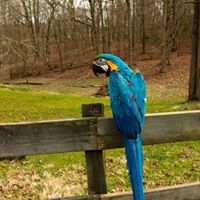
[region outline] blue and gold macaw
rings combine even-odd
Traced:
[[[118,57],[111,54],[100,54],[93,62],[93,71],[95,75],[102,73],[106,73],[106,76],[109,76],[109,86],[110,102],[114,119],[116,126],[120,132],[123,136],[125,145],[125,149],[127,161],[127,165],[129,172],[130,179],[132,187],[134,200],[144,200],[143,181],[143,162],[142,145],[141,132],[144,122],[144,118],[146,107],[146,87],[144,79],[139,71],[132,71],[127,65],[127,64]]]

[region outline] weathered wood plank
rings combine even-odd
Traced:
[[[199,183],[186,184],[168,187],[152,190],[145,192],[145,199],[148,200],[199,200],[200,198],[200,183],[198,182]],[[118,193],[101,195],[101,200],[131,200],[133,199],[132,194],[131,192],[128,192],[124,193]]]
[[[22,123],[6,123],[0,124],[0,157],[7,157],[25,155],[30,155],[52,153],[76,151],[101,150],[112,148],[116,148],[123,147],[123,143],[121,135],[116,129],[112,118],[88,118],[84,119],[78,119],[46,121]],[[143,132],[143,144],[153,144],[173,142],[192,140],[200,140],[200,111],[190,111],[186,112],[168,113],[147,115]]]
[[[107,189],[105,171],[104,162],[104,158],[103,151],[101,150],[94,150],[92,151],[85,151],[86,163],[87,175],[88,189],[88,193],[91,194],[103,194],[107,193]],[[82,116],[85,117],[98,116],[96,117],[104,116],[104,105],[99,103],[97,104],[83,104],[82,107]]]
[[[103,117],[104,115],[104,104],[100,103],[94,103],[92,104],[82,104],[82,117]]]
[[[103,194],[107,193],[106,177],[105,174],[104,159],[103,152],[98,150],[99,151],[87,151],[86,154],[87,173],[88,183],[88,193],[91,194]]]
[[[97,123],[97,119],[74,119],[70,120],[50,121],[39,122],[23,123],[0,124],[0,157],[5,157],[25,155],[30,155],[52,153],[60,152],[79,151],[97,149],[97,129],[96,125]]]
[[[68,197],[62,198],[50,199],[53,200],[100,200],[100,195],[87,195],[87,196],[73,197]]]
[[[200,140],[200,111],[191,111],[187,112],[179,112],[171,113],[153,114],[147,115],[145,122],[144,128],[142,133],[143,141],[143,145],[154,144],[167,143],[174,142],[194,140]],[[98,149],[104,149],[115,148],[124,146],[123,141],[121,136],[116,129],[113,120],[110,118],[103,118],[98,120]]]
[[[200,138],[200,111],[192,111],[188,112],[183,112],[160,114],[153,115],[149,115],[146,120],[146,124],[144,127],[143,136],[144,134],[144,144],[155,144],[164,143],[175,142],[193,140],[199,140]]]
[[[175,186],[165,187],[147,191],[145,193],[145,200],[199,200],[200,198],[200,181],[196,183],[184,184]],[[105,194],[98,196],[99,195],[91,196],[91,195],[80,197],[73,197],[53,199],[54,200],[131,200],[133,199],[132,194],[132,192],[123,192],[121,193],[115,193]]]

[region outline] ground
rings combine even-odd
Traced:
[[[95,78],[91,71],[90,66],[68,70],[63,73],[48,73],[41,76],[33,77],[28,80],[35,84],[22,84],[25,79],[9,80],[5,69],[0,81],[0,92],[1,96],[0,101],[0,122],[22,121],[65,118],[77,117],[81,117],[81,104],[88,103],[101,102],[105,104],[105,112],[106,116],[111,116],[108,97],[96,98],[92,95],[98,90],[98,86],[107,83],[106,77]],[[86,194],[87,190],[85,163],[84,152],[33,156],[28,156],[22,160],[8,160],[0,161],[0,200],[31,199],[42,199]],[[147,107],[147,113],[196,109],[200,109],[200,103],[196,103],[187,102],[187,97],[190,57],[189,53],[181,52],[172,54],[170,60],[171,63],[166,74],[159,74],[159,59],[146,57],[137,60],[135,65],[143,74],[147,83],[148,96]],[[199,181],[200,173],[200,141],[195,142],[189,142],[159,145],[150,145],[144,147],[144,185],[146,189],[189,182]],[[105,151],[106,165],[106,172],[108,188],[108,192],[117,192],[130,190],[130,185],[127,176],[126,163],[123,149]]]
[[[142,72],[147,83],[148,95],[149,98],[158,99],[168,99],[171,97],[183,98],[187,98],[188,86],[189,71],[190,61],[190,53],[186,51],[183,52],[173,53],[170,58],[170,64],[166,73],[162,74],[159,73],[159,67],[160,59],[156,58],[154,59],[144,56],[137,60],[133,68],[136,67]],[[34,90],[42,90],[54,92],[65,93],[75,95],[84,95],[91,96],[97,91],[98,87],[93,87],[97,85],[107,84],[107,80],[104,76],[99,78],[95,78],[92,72],[89,63],[88,65],[81,67],[67,70],[63,73],[49,72],[40,76],[32,77],[29,78],[29,82],[35,83],[35,85],[22,84],[26,79],[20,79],[10,80],[9,75],[6,69],[0,71],[4,71],[0,77],[0,83],[14,84],[18,87],[23,87],[30,88]]]

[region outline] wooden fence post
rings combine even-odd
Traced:
[[[101,150],[96,150],[94,151],[85,151],[86,161],[87,171],[88,191],[89,194],[103,194],[107,193],[106,179],[105,174],[104,164],[103,151]],[[99,103],[95,104],[83,104],[82,107],[82,116],[85,117],[100,117],[104,116],[104,105]]]

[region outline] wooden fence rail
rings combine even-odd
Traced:
[[[200,198],[200,183],[192,183],[190,184],[184,184],[176,186],[165,187],[157,189],[150,190],[145,192],[145,200],[199,200]],[[90,195],[79,197],[72,197],[62,198],[52,199],[55,200],[131,200],[133,199],[132,194],[131,192],[122,192],[120,193],[116,193],[97,195]]]
[[[26,155],[31,155],[52,153],[69,152],[95,150],[101,150],[124,147],[121,135],[115,128],[112,118],[100,118],[90,117],[92,118],[56,120],[35,122],[13,123],[0,123],[0,157],[4,157]],[[158,114],[153,114],[147,115],[142,136],[143,134],[143,143],[144,145],[174,142],[193,140],[200,140],[200,111],[189,111],[187,112],[166,113]]]
[[[116,129],[112,118],[98,117],[103,115],[103,108],[102,104],[96,104],[92,105],[87,105],[83,106],[83,117],[87,118],[56,120],[31,122],[15,123],[0,123],[0,158],[18,156],[67,152],[86,151],[87,164],[88,186],[89,194],[101,194],[107,192],[105,178],[102,150],[124,147],[121,135]],[[151,114],[147,115],[142,135],[143,135],[143,145],[166,143],[174,142],[200,140],[200,111],[188,111],[186,112],[180,112],[156,114]],[[197,183],[193,185],[185,186],[164,190],[151,191],[146,193],[147,199],[160,200],[171,199],[178,200],[189,199],[193,200],[200,199],[200,184]],[[131,195],[127,194],[114,196],[113,195],[101,195],[82,197],[78,197],[84,199],[121,200],[131,199]],[[95,178],[89,174],[98,168],[100,175]],[[174,191],[184,194],[186,194],[186,196],[179,195],[179,197],[174,198]],[[163,197],[166,191],[172,191],[167,193],[167,198]],[[198,188],[199,188],[195,195],[190,195]],[[162,199],[159,195],[163,195]]]

